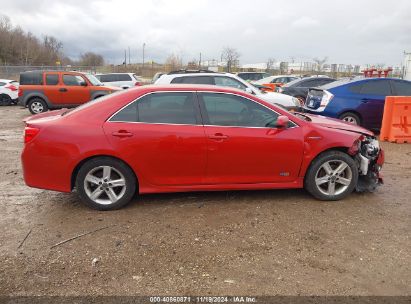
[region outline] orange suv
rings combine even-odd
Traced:
[[[29,109],[32,114],[36,114],[44,112],[50,109],[54,109],[66,107],[74,107],[89,101],[116,91],[121,90],[121,88],[103,86],[97,78],[90,74],[78,72],[54,71],[32,71],[28,72],[24,72],[20,74],[19,100],[19,104]]]

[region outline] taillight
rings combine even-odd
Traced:
[[[23,96],[23,92],[22,88],[19,88],[18,95],[19,97]]]
[[[12,91],[17,91],[18,89],[15,85],[10,84],[6,86],[5,87],[5,88],[10,89]]]
[[[38,134],[40,130],[37,128],[29,127],[25,127],[24,138],[24,143],[28,143],[29,142]]]
[[[141,82],[137,82],[136,81],[135,86],[141,86],[143,84]]]

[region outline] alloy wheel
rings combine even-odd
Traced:
[[[94,202],[98,204],[105,205],[109,205],[115,203],[123,197],[126,192],[126,180],[123,174],[116,169],[110,166],[99,166],[89,171],[86,176],[84,180],[84,189],[88,197]]]
[[[44,107],[42,103],[37,101],[36,101],[32,103],[30,107],[31,107],[31,108],[34,113],[42,113],[44,111]]]
[[[338,195],[342,193],[350,186],[353,176],[352,171],[349,165],[345,162],[341,160],[330,160],[321,165],[317,172],[315,176],[315,183],[319,191],[325,195],[330,196],[334,196]]]

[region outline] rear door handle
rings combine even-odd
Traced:
[[[120,130],[112,133],[113,136],[122,138],[123,137],[129,137],[133,136],[133,133],[130,132],[126,130]]]
[[[213,140],[223,140],[228,139],[228,136],[221,133],[216,133],[213,135],[209,135],[209,138]]]
[[[60,88],[59,91],[62,92],[66,92],[69,90],[66,88]]]
[[[361,98],[361,102],[366,103],[368,103],[370,100],[371,102],[371,100],[367,98],[363,98],[362,100]]]

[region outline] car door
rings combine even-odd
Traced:
[[[144,96],[133,102],[112,116],[104,125],[106,135],[114,149],[126,161],[133,167],[139,177],[153,185],[161,186],[202,184],[204,182],[206,161],[206,140],[195,94],[191,92],[156,92]]]
[[[62,102],[62,90],[61,92],[62,87],[60,81],[58,72],[46,72],[48,73],[44,73],[44,93],[51,104],[61,104]]]
[[[278,114],[272,110],[252,100],[238,95],[226,93],[204,93],[198,93],[203,118],[205,123],[205,133],[207,137],[207,177],[206,182],[210,184],[279,183],[291,182],[297,179],[303,155],[303,138],[301,128],[292,122],[287,129],[279,129],[275,127]]]
[[[371,129],[381,127],[383,111],[384,110],[385,98],[387,96],[392,95],[390,83],[389,79],[376,79],[374,80],[369,80],[363,83],[361,87],[360,94],[359,106],[357,110],[362,116],[363,121],[363,125]]]
[[[84,103],[91,99],[91,94],[90,89],[87,82],[83,76],[81,75],[67,74],[63,73],[62,78],[62,86],[60,89],[62,93],[61,98],[62,104],[67,105],[76,105]]]

